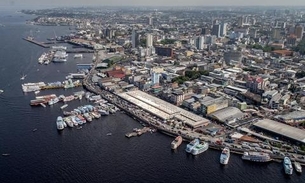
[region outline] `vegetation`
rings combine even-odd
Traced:
[[[185,76],[179,76],[173,79],[172,82],[177,82],[178,84],[182,84],[186,81],[195,80],[193,79],[198,79],[201,75],[205,75],[208,76],[209,74],[209,72],[205,70],[201,70],[203,71],[185,71]]]
[[[161,40],[160,43],[164,45],[169,44],[175,44],[173,43],[177,40],[173,39],[163,39],[165,40]]]
[[[305,40],[302,40],[302,42],[301,40],[297,46],[292,48],[294,52],[295,51],[298,52],[303,55],[305,54]]]
[[[110,67],[114,65],[116,63],[122,60],[123,58],[120,56],[113,56],[113,57],[103,60],[104,63],[108,63],[108,67]]]
[[[268,45],[267,45],[264,47],[258,44],[256,44],[251,47],[255,49],[260,49],[264,51],[265,52],[270,52],[276,50],[274,48]]]

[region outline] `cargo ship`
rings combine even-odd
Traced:
[[[195,145],[191,152],[193,155],[197,155],[202,153],[206,151],[207,149],[208,151],[209,145],[207,142],[202,142],[204,143],[200,143],[196,145]]]
[[[272,160],[269,154],[268,153],[258,152],[244,152],[244,153],[242,157],[243,160],[246,160],[256,162],[270,162]]]
[[[291,161],[289,157],[284,157],[283,163],[285,174],[290,175],[292,175],[293,171],[293,169]]]
[[[193,148],[200,143],[199,139],[195,139],[191,141],[187,146],[185,150],[187,151],[185,152],[191,153]]]
[[[182,141],[183,140],[181,136],[177,136],[174,140],[175,141],[172,141],[171,145],[171,149],[175,149],[179,147],[181,145]]]
[[[222,152],[220,156],[220,163],[224,165],[228,164],[228,163],[230,156],[230,149],[227,147],[225,147]]]

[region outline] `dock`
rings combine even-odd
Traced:
[[[41,91],[42,90],[55,89],[68,89],[64,87],[66,86],[65,85],[51,86],[47,85],[45,86],[40,86]],[[74,86],[69,88],[79,87],[83,85],[82,84],[81,82],[79,83],[74,84]]]
[[[45,44],[41,42],[36,41],[32,38],[28,37],[26,38],[22,38],[25,40],[31,43],[35,44],[44,48],[50,48],[50,46]]]
[[[80,49],[82,50],[67,50],[66,53],[94,53],[94,50],[84,49]]]

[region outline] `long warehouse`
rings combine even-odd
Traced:
[[[304,143],[305,143],[305,131],[279,122],[268,119],[262,119],[264,120],[259,120],[257,123],[253,124],[256,127],[279,135],[293,140],[297,142]]]
[[[139,90],[135,90],[137,91],[132,91],[119,94],[119,96],[130,102],[151,113],[155,115],[164,120],[175,118],[182,121],[189,126],[193,128],[196,128],[204,126],[208,124],[209,120],[192,113],[185,110],[174,105],[157,98]]]

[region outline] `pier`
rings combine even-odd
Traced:
[[[65,85],[51,86],[45,85],[47,86],[40,86],[41,91],[42,90],[55,89],[62,89],[60,88],[64,89],[68,89],[69,88],[65,88]],[[82,86],[82,83],[75,83],[73,87],[68,87],[71,88],[78,87]]]
[[[44,48],[50,48],[50,46],[45,44],[42,42],[35,41],[33,38],[28,37],[26,38],[22,38],[25,40],[36,45],[40,46]]]

